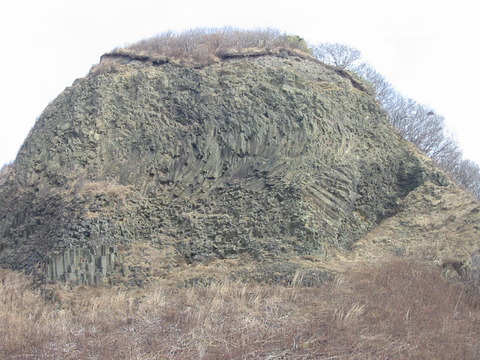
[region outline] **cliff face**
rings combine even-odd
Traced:
[[[75,282],[92,283],[116,273],[126,277],[141,265],[128,262],[129,257],[141,243],[145,257],[160,266],[162,275],[181,262],[196,263],[211,259],[234,259],[261,264],[285,261],[299,255],[326,257],[333,252],[349,248],[379,224],[403,211],[403,200],[417,189],[452,189],[452,184],[413,148],[394,133],[374,99],[352,78],[308,59],[284,54],[233,59],[197,68],[167,64],[155,66],[143,60],[113,59],[115,69],[107,72],[96,71],[77,81],[48,106],[31,131],[0,190],[0,265],[16,269],[37,270],[49,279],[64,279]]]

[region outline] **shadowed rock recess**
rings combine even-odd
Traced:
[[[435,188],[452,187],[451,183],[411,146],[393,131],[375,100],[352,78],[310,59],[293,54],[282,53],[229,59],[199,67],[152,63],[145,59],[103,57],[111,63],[108,71],[96,71],[77,81],[47,107],[31,131],[0,189],[0,266],[40,274],[47,281],[60,279],[75,283],[91,284],[123,277],[134,284],[140,273],[166,275],[179,264],[197,264],[216,259],[236,259],[239,263],[272,269],[273,279],[296,269],[288,260],[305,255],[325,258],[336,251],[347,249],[383,221],[397,214],[405,197],[420,186]],[[256,278],[269,271],[237,271],[237,276]],[[135,253],[143,266],[132,261]]]

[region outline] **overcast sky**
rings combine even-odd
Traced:
[[[478,102],[480,77],[478,56],[480,27],[475,0],[437,1],[426,0],[378,1],[366,0],[309,0],[281,1],[243,0],[239,1],[123,0],[47,0],[39,1],[5,0],[0,4],[0,36],[2,49],[0,59],[0,165],[12,161],[32,126],[47,104],[76,79],[85,76],[102,54],[114,48],[169,30],[178,31],[196,27],[210,27],[231,26],[243,28],[259,28],[272,27],[291,34],[299,35],[312,44],[323,42],[341,42],[361,50],[365,58],[403,94],[433,108],[446,118],[448,126],[455,132],[466,157],[480,163],[480,115],[476,108]]]

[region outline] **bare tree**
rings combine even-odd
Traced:
[[[480,166],[474,162],[467,159],[462,159],[457,165],[454,171],[454,177],[457,182],[465,186],[469,190],[478,198],[480,199]]]
[[[389,120],[402,137],[416,145],[419,149],[432,158],[437,165],[451,175],[456,182],[472,192],[480,200],[480,166],[472,161],[463,158],[463,153],[454,137],[446,130],[444,117],[438,114],[432,109],[421,104],[398,93],[390,83],[370,65],[365,62],[355,66],[349,65],[349,70],[354,71],[368,82],[379,102],[387,113]]]
[[[444,136],[444,118],[436,113],[432,110],[418,103],[411,99],[406,98],[397,93],[390,96],[388,101],[383,105],[388,114],[391,123],[405,139],[415,144],[421,150],[430,156],[438,150],[437,145],[442,143]]]
[[[376,99],[380,102],[382,106],[386,106],[393,101],[393,98],[397,97],[398,94],[392,85],[377,71],[370,65],[367,63],[363,62],[358,65],[352,68],[352,70],[362,77],[368,82],[372,89],[375,94]]]
[[[348,69],[353,67],[356,62],[360,60],[362,56],[360,51],[347,45],[339,43],[322,43],[313,47],[313,54],[321,61],[327,64],[332,65],[341,69]]]

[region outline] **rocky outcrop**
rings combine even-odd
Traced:
[[[113,247],[101,246],[97,249],[81,247],[65,250],[58,254],[51,254],[46,258],[45,265],[45,280],[50,281],[60,279],[73,283],[93,284],[102,282],[102,279],[112,272],[115,266],[116,254],[116,249]]]
[[[43,269],[46,278],[89,283],[105,278],[122,267],[117,246],[146,241],[157,249],[175,249],[167,262],[175,258],[189,263],[217,259],[241,258],[245,261],[282,261],[298,255],[328,256],[331,251],[348,248],[375,226],[398,212],[401,200],[424,183],[438,188],[450,184],[444,175],[394,132],[376,102],[353,77],[294,54],[283,54],[229,59],[198,68],[146,62],[141,59],[109,59],[108,71],[100,71],[102,63],[88,76],[77,81],[46,108],[29,135],[0,190],[0,265],[16,269]]]

